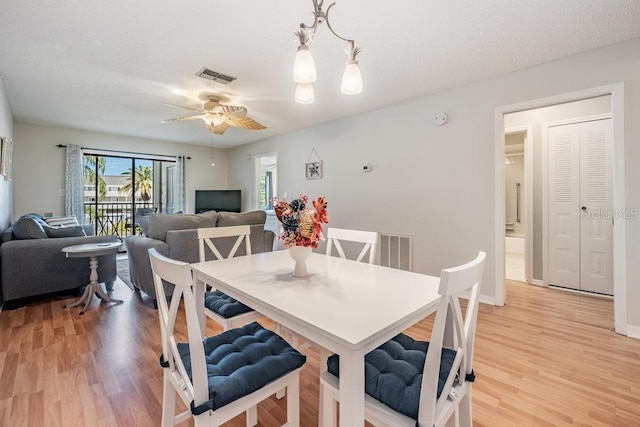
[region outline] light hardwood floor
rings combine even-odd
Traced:
[[[504,307],[480,306],[475,355],[476,382],[473,391],[474,426],[640,426],[640,342],[613,333],[612,301],[511,282],[507,286],[508,305]],[[78,309],[62,309],[63,305],[77,297],[54,297],[32,302],[25,307],[0,313],[0,426],[158,426],[160,422],[162,369],[157,361],[160,351],[157,314],[148,299],[132,292],[121,282],[116,284],[114,297],[126,300],[122,305],[99,305],[95,298],[88,313],[80,317]],[[301,377],[301,422],[304,427],[317,425],[318,401],[318,352],[312,348],[307,351],[308,360]],[[272,398],[258,406],[259,426],[279,426],[284,420],[284,402]],[[428,339],[432,319],[426,319],[408,330],[415,338]],[[226,425],[235,427],[245,426],[242,415]],[[221,332],[210,322],[209,334]]]

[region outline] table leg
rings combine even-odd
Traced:
[[[90,283],[87,285],[83,294],[78,300],[73,303],[65,305],[63,308],[71,308],[79,305],[84,302],[84,306],[80,313],[82,315],[87,309],[91,301],[93,294],[95,293],[97,297],[107,302],[121,303],[124,301],[110,298],[103,290],[98,281],[98,276],[97,272],[98,264],[98,258],[95,256],[90,256]]]
[[[98,275],[97,271],[98,265],[98,258],[95,256],[90,256],[90,271],[91,269],[90,278],[90,282],[89,286],[92,287],[97,297],[107,302],[123,303],[122,300],[113,299],[108,296],[103,290],[98,281]]]
[[[364,355],[357,352],[345,351],[340,354],[340,398],[339,417],[341,426],[364,426],[364,388]]]
[[[81,304],[86,301],[85,305],[80,314],[83,314],[86,309],[88,305],[89,300],[90,301],[93,294],[93,288],[91,285],[87,285],[84,290],[83,294],[78,300],[73,303],[69,304],[67,304],[62,308],[70,308],[75,307]]]
[[[204,309],[204,296],[206,288],[206,284],[196,274],[194,278],[194,297],[197,310],[199,310],[198,315],[200,326],[201,331],[203,338],[206,337],[206,317]]]

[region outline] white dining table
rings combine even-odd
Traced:
[[[364,426],[364,355],[435,311],[440,298],[438,292],[439,278],[431,276],[313,253],[307,261],[309,276],[305,278],[293,278],[294,262],[286,250],[192,264],[198,301],[196,307],[204,307],[204,283],[209,284],[272,319],[279,324],[340,356],[340,426]],[[200,317],[204,332],[204,309]]]

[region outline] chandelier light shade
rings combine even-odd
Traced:
[[[317,79],[316,68],[314,60],[310,50],[305,44],[299,45],[294,64],[294,82],[305,84],[315,82]]]
[[[350,95],[362,93],[362,79],[360,70],[358,65],[358,61],[354,60],[351,60],[347,62],[342,79],[342,83],[341,88],[342,93]]]
[[[305,104],[314,103],[314,89],[312,83],[298,83],[296,86],[295,97],[295,101],[298,103]]]
[[[362,92],[362,77],[356,57],[360,52],[359,48],[355,46],[354,40],[347,39],[340,36],[333,30],[329,21],[329,11],[336,3],[332,3],[325,11],[322,11],[324,0],[312,0],[314,8],[314,22],[310,27],[301,22],[299,31],[294,33],[297,37],[300,44],[298,48],[294,64],[294,80],[296,84],[295,99],[297,103],[310,103],[314,102],[313,82],[317,80],[315,63],[310,50],[311,44],[315,36],[319,24],[325,23],[332,34],[339,39],[348,43],[347,53],[349,57],[343,76],[341,91],[345,94],[358,94]]]

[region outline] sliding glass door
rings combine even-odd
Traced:
[[[84,155],[84,191],[85,221],[93,224],[96,235],[114,235],[121,240],[130,235],[140,233],[138,222],[140,217],[153,213],[164,212],[166,207],[172,205],[166,201],[169,196],[164,190],[169,189],[164,181],[167,176],[167,169],[173,166],[174,162],[128,157]]]

